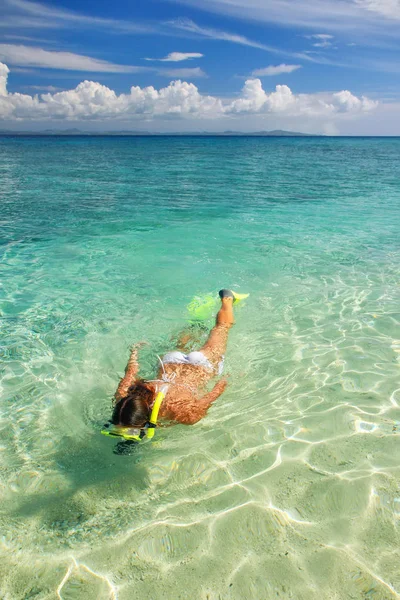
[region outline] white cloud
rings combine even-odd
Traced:
[[[8,95],[7,94],[7,80],[9,72],[9,69],[6,64],[0,63],[0,97]]]
[[[194,84],[179,80],[171,82],[168,86],[157,90],[151,86],[144,88],[133,86],[128,94],[117,95],[112,89],[93,81],[84,81],[71,90],[32,96],[25,94],[7,92],[8,67],[0,62],[0,119],[31,121],[53,120],[80,121],[88,120],[97,121],[149,121],[157,119],[166,119],[219,120],[223,129],[221,118],[227,120],[244,116],[272,117],[290,119],[299,117],[311,122],[324,124],[324,119],[331,121],[344,115],[348,118],[367,113],[375,109],[378,103],[364,97],[359,98],[347,91],[325,94],[295,94],[285,85],[278,85],[270,94],[264,90],[260,79],[250,79],[246,81],[239,97],[233,100],[206,95],[202,95]]]
[[[82,55],[67,52],[51,51],[36,47],[31,46],[8,44],[0,44],[0,59],[7,62],[12,65],[68,70],[96,72],[130,73],[143,70],[145,68],[126,65],[120,65]]]
[[[31,16],[26,17],[19,15],[10,15],[2,14],[2,18],[0,20],[0,29],[12,29],[17,30],[25,29],[30,30],[34,29],[39,30],[44,30],[57,28],[59,27],[57,23],[50,22],[37,18],[29,17]]]
[[[263,68],[254,70],[251,75],[256,77],[260,76],[272,76],[279,75],[284,73],[288,74],[293,72],[301,68],[301,65],[293,65],[282,64],[275,66],[270,66]]]
[[[345,112],[360,111],[367,112],[374,109],[378,103],[365,97],[359,98],[351,94],[351,91],[346,90],[333,94],[333,99],[336,104],[339,108],[340,112]]]
[[[208,12],[221,14],[249,21],[276,23],[286,26],[291,26],[335,30],[341,32],[359,30],[364,34],[366,27],[375,31],[379,28],[381,32],[386,33],[385,24],[394,23],[400,19],[400,9],[398,0],[257,0],[174,0],[178,3],[189,5]]]
[[[206,78],[207,75],[201,68],[197,67],[195,68],[168,69],[158,71],[159,75],[172,78],[187,78],[191,79],[196,78]]]
[[[38,91],[57,92],[61,90],[62,90],[62,88],[51,85],[30,85],[25,87],[28,89],[36,90]]]
[[[204,55],[200,53],[188,53],[174,52],[170,52],[166,57],[157,59],[158,58],[147,58],[144,60],[150,61],[173,62],[178,62],[192,59],[197,58],[202,58]]]
[[[21,67],[17,67],[13,66],[13,73],[24,73],[35,74],[40,73],[40,71],[32,68]],[[75,73],[72,77],[76,77]]]
[[[309,39],[313,40],[317,40],[313,45],[314,47],[321,48],[327,48],[332,46],[332,41],[334,38],[334,36],[329,34],[312,34],[314,35],[309,35],[303,36]]]
[[[358,62],[342,60],[333,60],[322,55],[317,51],[292,52],[279,48],[257,42],[244,36],[212,28],[200,26],[191,20],[187,18],[172,20],[167,23],[169,26],[196,36],[214,40],[219,40],[259,49],[269,53],[288,57],[292,59],[301,60],[322,65],[354,69],[357,68],[369,71],[373,70],[381,72],[395,73],[399,72],[399,66],[398,62],[391,62],[382,60],[374,61],[369,58],[359,58]],[[314,34],[311,36],[307,36],[311,39],[321,40],[320,44],[335,38],[329,34]],[[325,48],[328,44],[323,44]],[[289,6],[286,10],[290,11]]]
[[[340,132],[338,128],[334,123],[328,122],[323,125],[322,130],[323,134],[327,136],[336,136],[340,135]]]
[[[303,36],[309,39],[316,39],[325,41],[334,39],[334,36],[329,34],[311,34],[313,35],[309,35]]]
[[[186,18],[182,18],[168,21],[168,25],[183,31],[211,39],[226,41],[242,45],[256,48],[275,53],[281,53],[280,49],[251,40],[244,36],[235,34],[212,28],[200,26],[191,20]]]
[[[72,25],[75,27],[105,29],[109,32],[128,33],[148,33],[153,31],[154,27],[150,24],[138,23],[127,21],[88,16],[68,10],[54,7],[46,4],[24,0],[4,0],[3,4],[7,11],[3,9],[4,17],[0,22],[0,27],[37,28],[57,29],[69,27]]]
[[[355,0],[355,3],[361,7],[372,12],[380,14],[389,19],[400,20],[400,5],[399,0]]]
[[[18,93],[7,93],[7,76],[9,71],[6,65],[0,64],[0,118],[18,120],[83,120],[126,119],[133,118],[178,117],[190,116],[197,117],[217,116],[223,114],[222,102],[217,98],[201,95],[196,86],[190,83],[179,81],[172,82],[165,88],[158,90],[151,86],[144,88],[133,86],[128,94],[117,95],[113,90],[96,82],[84,81],[74,89],[53,94],[44,94],[32,96]]]
[[[366,31],[374,33],[379,31],[384,34],[397,33],[397,29],[392,28],[384,15],[389,15],[392,20],[396,14],[395,7],[398,0],[295,0],[215,0],[175,0],[208,11],[237,16],[243,19],[261,22],[276,22],[286,26],[292,25],[304,28],[325,27],[332,30],[339,30],[342,36],[359,33],[365,45],[374,45],[372,35],[365,36]],[[329,59],[316,53],[312,55],[305,52],[292,52],[250,39],[246,36],[199,25],[188,19],[177,19],[166,22],[138,22],[90,16],[47,4],[25,0],[0,0],[2,4],[0,28],[11,28],[20,30],[46,30],[66,28],[103,30],[110,34],[129,34],[136,33],[188,37],[197,36],[209,39],[221,40],[258,49],[293,59],[339,67],[354,68],[355,63],[343,62]],[[373,65],[363,58],[356,63],[359,68],[397,72],[393,65],[386,69],[385,64]],[[329,40],[316,40],[317,48],[327,48]],[[382,36],[375,45],[382,46]],[[12,65],[10,58],[3,56],[2,60],[7,60]]]
[[[285,85],[277,85],[275,91],[269,94],[265,92],[259,79],[248,79],[242,91],[242,96],[226,107],[226,111],[237,114],[254,113],[263,113],[284,114],[291,117],[296,116],[328,117],[343,113],[357,114],[372,111],[379,104],[365,97],[359,98],[347,91],[343,91],[331,94],[293,94],[289,87]]]
[[[212,28],[200,26],[191,20],[186,18],[168,21],[167,25],[181,31],[197,36],[214,40],[219,40],[259,49],[269,53],[288,57],[292,59],[301,60],[322,65],[354,69],[355,68],[370,71],[372,70],[382,72],[395,73],[399,72],[399,63],[382,60],[373,61],[370,58],[360,57],[358,61],[334,60],[321,55],[318,51],[291,52],[283,49],[257,42],[244,36]],[[334,39],[334,36],[328,37],[331,34],[313,34],[317,36],[315,39],[329,42],[329,39]],[[297,0],[296,3],[292,3],[285,8],[289,14],[293,7],[297,6]],[[344,33],[344,29],[347,25],[341,23],[341,33]],[[373,45],[370,37],[365,44]],[[353,26],[348,28],[352,34],[355,31]],[[365,32],[363,29],[362,34],[365,42]],[[238,0],[232,0],[232,3],[240,1]],[[305,27],[310,25],[304,22]],[[249,2],[254,2],[257,0],[249,0]],[[279,2],[288,0],[275,0]],[[383,45],[379,41],[378,46]],[[261,4],[264,0],[259,0]],[[222,2],[225,0],[216,0]],[[265,0],[267,2],[271,0]]]
[[[201,26],[189,19],[184,18],[169,21],[167,24],[176,29],[201,37],[214,40],[220,40],[262,50],[271,53],[292,58],[299,59],[318,64],[322,64],[335,66],[348,67],[348,64],[329,60],[324,57],[315,56],[311,56],[306,53],[292,52],[279,48],[257,42],[244,36],[212,28]]]
[[[5,34],[2,36],[4,40],[5,39],[12,40],[25,41],[37,43],[55,43],[52,41],[47,39],[21,35],[7,34]]]

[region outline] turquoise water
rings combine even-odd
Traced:
[[[42,138],[0,138],[0,362],[0,507],[0,597],[6,599],[184,599],[219,600],[287,598],[310,600],[360,598],[387,599],[400,598],[400,495],[399,474],[400,452],[400,180],[398,174],[400,139],[130,138]],[[127,360],[129,344],[143,340],[150,343],[141,350],[142,376],[154,375],[158,355],[171,348],[171,340],[185,325],[185,307],[195,294],[216,293],[221,286],[252,292],[248,301],[237,310],[226,359],[229,388],[198,425],[157,431],[154,445],[146,445],[130,458],[112,454],[113,442],[98,433],[109,416],[111,399]]]

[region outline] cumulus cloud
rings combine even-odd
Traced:
[[[15,64],[20,66],[35,67],[80,71],[126,73],[142,71],[144,67],[137,67],[133,66],[116,64],[106,61],[68,52],[53,51],[45,50],[39,47],[9,44],[0,44],[0,59],[6,61],[10,64]]]
[[[145,118],[154,118],[158,116],[175,117],[191,116],[196,117],[211,117],[223,114],[223,107],[221,102],[218,98],[200,94],[196,86],[188,82],[176,81],[170,83],[167,87],[157,90],[152,86],[141,88],[137,86],[132,86],[129,94],[122,94],[118,95],[108,87],[92,81],[83,81],[74,89],[51,94],[31,95],[7,92],[7,78],[9,71],[7,66],[0,62],[0,118],[18,120],[84,120],[109,119],[118,120],[138,117]]]
[[[145,58],[145,60],[149,61],[172,62],[178,62],[191,59],[198,58],[202,58],[204,55],[200,53],[188,53],[174,52],[170,52],[166,57],[162,58]]]
[[[9,69],[6,64],[0,63],[0,97],[2,96],[6,96],[7,94],[7,81],[9,70]]]
[[[301,65],[293,65],[282,64],[275,66],[270,66],[263,68],[254,70],[251,75],[255,77],[260,76],[273,76],[281,74],[286,73],[286,74],[291,73],[301,68]]]
[[[265,92],[259,79],[250,79],[245,82],[240,99],[235,100],[225,107],[225,113],[242,114],[256,113],[261,114],[283,114],[287,116],[329,117],[342,113],[350,113],[354,114],[366,112],[373,110],[379,104],[365,97],[359,98],[347,91],[343,91],[332,94],[303,94],[295,95],[287,85],[277,85],[274,92],[269,93]]]
[[[71,121],[94,120],[102,121],[107,120],[151,120],[160,118],[177,119],[187,118],[196,119],[219,119],[246,115],[294,117],[299,116],[313,119],[334,117],[342,114],[355,115],[372,111],[378,103],[364,97],[358,98],[346,90],[330,94],[294,94],[287,85],[278,85],[273,92],[268,92],[263,89],[260,79],[250,79],[246,81],[239,97],[233,100],[201,94],[195,84],[180,80],[172,81],[168,86],[158,90],[151,86],[146,87],[132,86],[128,94],[118,94],[110,88],[93,81],[83,81],[75,89],[53,93],[47,93],[33,96],[19,93],[8,93],[7,86],[8,67],[0,62],[0,119],[17,120],[64,120]]]
[[[340,112],[351,112],[358,111],[367,112],[372,110],[376,107],[378,103],[368,98],[363,96],[361,99],[351,94],[351,91],[346,90],[333,94],[333,99]]]

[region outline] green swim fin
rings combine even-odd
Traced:
[[[191,321],[200,321],[207,320],[213,317],[217,306],[218,302],[217,298],[211,294],[207,294],[203,296],[195,296],[187,306],[187,310]]]

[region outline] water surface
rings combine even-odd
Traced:
[[[392,599],[400,597],[399,475],[400,389],[400,181],[398,175],[400,139],[136,138],[17,138],[0,138],[0,360],[0,507],[0,596],[6,600],[192,599],[213,600],[292,598],[297,600]],[[131,458],[113,455],[113,442],[98,433],[110,413],[111,399],[126,362],[130,343],[144,340],[150,343],[141,352],[142,376],[154,375],[158,355],[171,348],[171,339],[186,325],[186,306],[193,296],[217,291],[221,286],[252,292],[248,302],[237,310],[226,359],[229,388],[198,425],[157,431],[155,443],[144,445]]]

